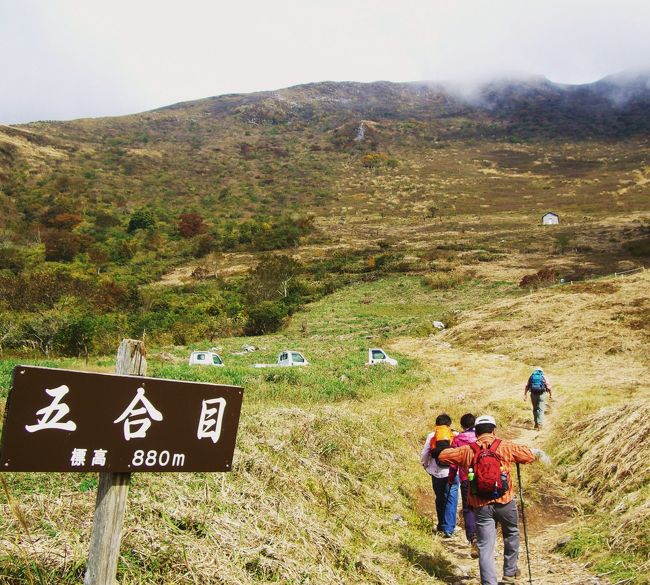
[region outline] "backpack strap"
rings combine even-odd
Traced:
[[[473,443],[469,443],[469,447],[470,447],[473,453],[473,456],[471,462],[471,466],[476,468],[476,464],[480,453],[482,449],[478,443],[474,442]]]
[[[500,444],[501,443],[501,439],[496,438],[493,442],[489,447],[488,449],[493,452],[496,452],[496,450]]]

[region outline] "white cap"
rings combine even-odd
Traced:
[[[543,372],[543,369],[541,367],[537,366],[533,368],[533,371],[539,371]]]
[[[475,419],[475,425],[488,424],[494,425],[496,428],[496,423],[495,418],[489,415],[482,415]]]

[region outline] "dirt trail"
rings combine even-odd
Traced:
[[[440,408],[450,404],[467,405],[467,410],[492,413],[505,403],[509,410],[515,410],[514,423],[497,431],[500,436],[531,446],[542,446],[553,428],[553,412],[561,408],[561,388],[548,409],[544,429],[540,431],[533,430],[530,403],[523,400],[523,385],[530,372],[530,366],[516,361],[504,355],[471,353],[454,348],[447,343],[429,339],[399,339],[390,348],[416,359],[430,372],[432,389],[429,407],[428,422]],[[538,585],[605,585],[608,581],[591,573],[582,565],[554,551],[560,538],[570,533],[572,520],[570,510],[566,503],[547,498],[539,505],[526,504],[525,510],[528,533],[532,582]],[[457,569],[457,576],[448,581],[454,585],[475,585],[479,583],[478,561],[470,557],[470,552],[461,523],[452,539],[441,539]],[[424,482],[417,499],[420,513],[435,517],[435,509],[432,494]],[[521,573],[518,583],[528,583],[529,579],[522,523],[520,513],[520,526],[522,534],[519,562]],[[500,570],[502,559],[502,541],[498,538],[497,570]],[[522,483],[526,484],[526,466],[522,466]]]

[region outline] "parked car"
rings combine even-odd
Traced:
[[[398,363],[395,359],[388,356],[382,349],[378,348],[372,348],[368,350],[368,360],[367,365],[388,364],[395,367]]]
[[[190,356],[189,361],[189,365],[195,365],[214,366],[223,367],[224,363],[222,359],[216,352],[210,351],[193,351]]]
[[[282,367],[301,366],[305,366],[309,364],[303,354],[297,351],[289,350],[285,350],[278,355],[277,362],[273,364],[254,364],[254,367],[258,368],[271,367]]]

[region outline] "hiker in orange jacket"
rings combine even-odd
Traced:
[[[515,583],[515,577],[520,573],[517,566],[520,537],[518,523],[518,513],[513,490],[510,468],[513,463],[532,463],[537,457],[528,447],[499,439],[495,436],[496,422],[492,416],[484,415],[475,420],[476,444],[482,451],[492,449],[499,459],[504,492],[497,495],[480,495],[476,493],[475,484],[471,486],[468,500],[474,510],[477,529],[477,543],[479,551],[479,566],[482,585],[498,585],[494,556],[494,550],[496,539],[496,525],[501,524],[504,543],[503,584]],[[466,470],[473,482],[471,469],[474,464],[475,454],[471,443],[457,448],[447,448],[436,454],[440,464],[454,464]]]

